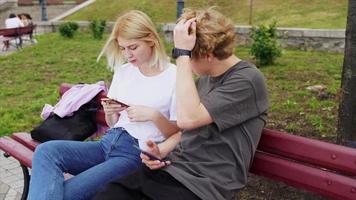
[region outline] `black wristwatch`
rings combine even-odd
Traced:
[[[192,55],[192,51],[183,49],[175,48],[173,48],[172,51],[172,56],[175,60],[176,59],[180,56],[189,56],[190,59]]]

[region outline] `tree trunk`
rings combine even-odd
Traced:
[[[339,108],[338,135],[338,142],[346,145],[356,147],[356,0],[349,0],[346,32],[345,47],[343,68],[341,86],[341,100]]]

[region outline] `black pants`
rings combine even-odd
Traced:
[[[131,174],[120,179],[114,181],[108,184],[105,189],[97,194],[92,200],[150,200],[199,200],[201,199],[175,179],[169,174],[162,170],[151,170],[146,167],[142,167]]]

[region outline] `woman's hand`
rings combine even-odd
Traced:
[[[152,170],[156,170],[162,168],[171,164],[171,162],[169,161],[149,160],[151,159],[146,155],[142,153],[140,155],[143,163]],[[161,159],[162,158],[161,155],[160,151],[156,143],[153,142],[149,140],[149,141],[146,142],[148,148],[146,151],[151,154]]]
[[[120,113],[122,111],[126,109],[126,107],[123,107],[119,104],[115,104],[109,103],[105,101],[101,101],[101,103],[103,107],[103,109],[106,115],[112,115],[116,114],[116,115]]]
[[[176,25],[174,29],[174,42],[175,48],[183,49],[191,51],[194,48],[196,40],[196,18],[192,18],[188,20],[184,19],[180,20]]]
[[[153,121],[156,116],[158,111],[150,107],[144,106],[133,105],[133,106],[128,107],[126,110],[128,114],[130,121],[135,122]]]

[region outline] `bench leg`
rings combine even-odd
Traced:
[[[7,40],[8,41],[3,41],[3,46],[2,51],[7,51],[10,45],[9,41]]]
[[[30,179],[29,171],[28,168],[20,163],[20,166],[22,169],[24,181],[23,190],[21,198],[21,200],[26,200],[28,195]],[[11,156],[10,155],[6,153],[2,154],[7,158]]]
[[[30,178],[29,171],[27,167],[21,164],[22,172],[23,170],[24,183],[23,190],[21,198],[21,200],[26,200],[28,195],[29,188]]]

